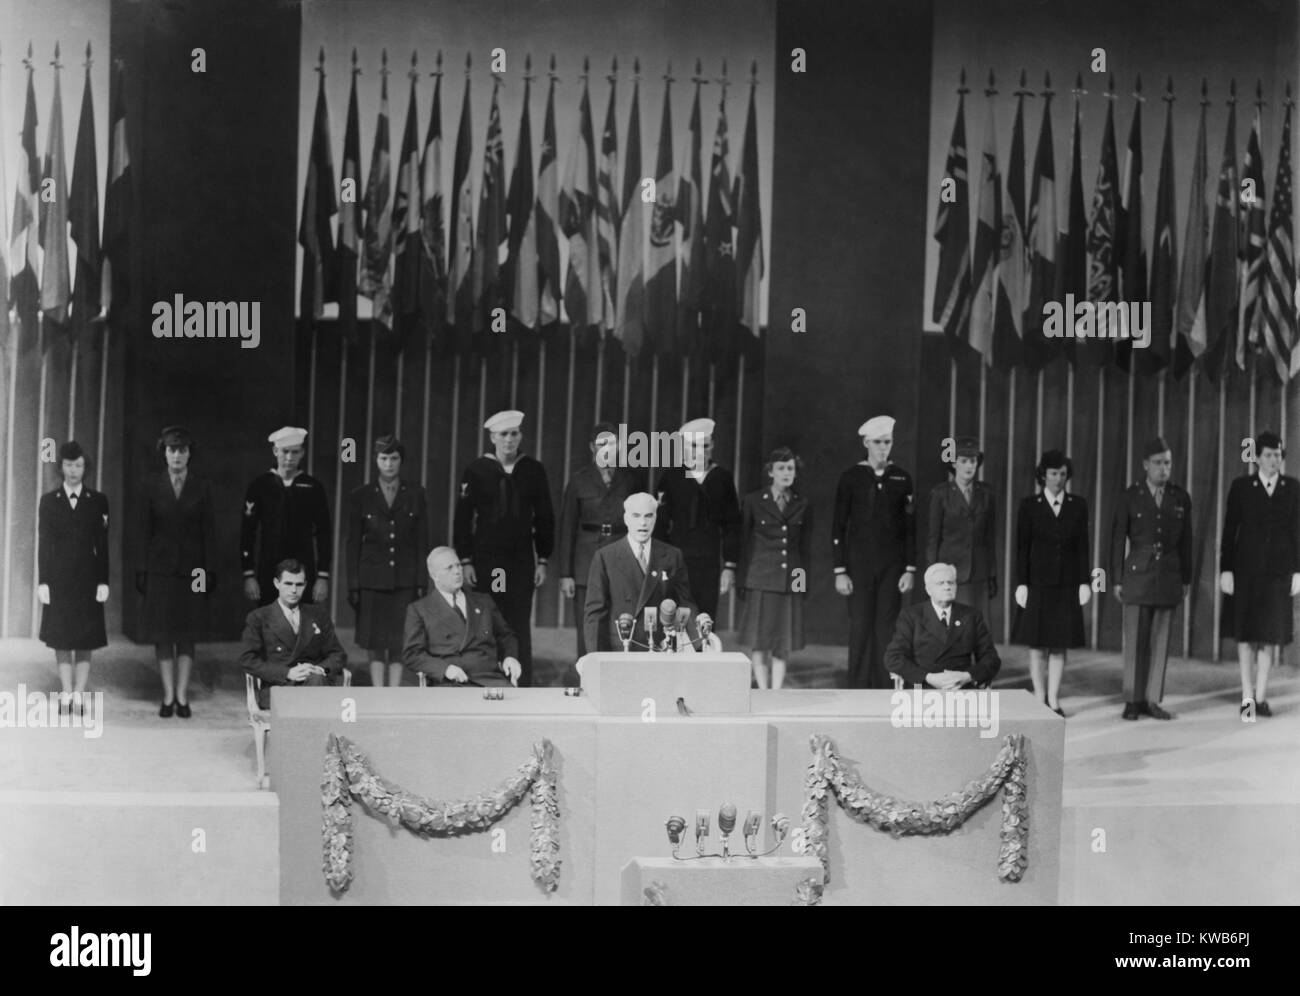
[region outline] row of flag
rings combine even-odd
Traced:
[[[509,315],[509,330],[534,330],[564,320],[581,337],[615,336],[629,355],[697,353],[725,361],[760,335],[760,284],[763,274],[755,101],[752,84],[739,171],[731,180],[724,86],[705,201],[698,64],[687,145],[680,173],[675,170],[669,76],[666,81],[654,172],[645,174],[641,142],[639,83],[634,84],[620,179],[614,81],[598,141],[585,65],[578,126],[561,183],[555,126],[555,61],[553,56],[536,173],[530,119],[531,77],[526,76],[515,158],[508,187],[498,96],[503,77],[495,74],[475,213],[469,59],[449,188],[444,188],[441,54],[423,146],[418,143],[417,74],[413,71],[394,184],[390,160],[387,56],[384,52],[379,115],[363,195],[351,199],[340,192],[362,190],[355,54],[340,173],[334,171],[322,54],[299,234],[303,263],[299,315],[309,323],[321,320],[327,303],[337,302],[342,334],[356,335],[358,295],[370,299],[373,317],[403,345],[415,339],[460,352],[482,347],[495,329],[493,315]],[[568,241],[567,270],[561,274],[560,238]],[[449,198],[449,231],[444,231],[444,190]]]
[[[1050,76],[1043,91],[1044,105],[1027,206],[1025,196],[1024,97],[1033,95],[1020,75],[1005,192],[998,168],[992,73],[987,91],[987,122],[981,154],[973,241],[964,116],[964,70],[933,235],[940,247],[932,317],[958,349],[975,349],[987,364],[1006,370],[1022,365],[1039,370],[1063,350],[1072,364],[1116,365],[1148,376],[1168,367],[1177,378],[1198,364],[1213,381],[1234,364],[1245,371],[1248,353],[1257,353],[1282,383],[1300,372],[1300,350],[1297,346],[1297,286],[1293,233],[1290,86],[1287,93],[1272,201],[1266,217],[1265,179],[1260,140],[1262,99],[1257,100],[1244,163],[1238,172],[1234,82],[1213,210],[1207,209],[1206,86],[1204,82],[1182,259],[1177,256],[1172,126],[1172,79],[1166,84],[1164,136],[1156,192],[1154,238],[1149,266],[1143,243],[1141,81],[1138,77],[1122,175],[1115,142],[1113,77],[1109,87],[1099,167],[1089,213],[1085,213],[1081,169],[1079,96],[1083,82],[1076,80],[1066,216],[1058,230]],[[1068,293],[1078,302],[1151,302],[1151,346],[1135,351],[1127,340],[1051,338],[1042,335],[1044,303],[1065,301]]]
[[[7,296],[7,307],[0,308],[0,341],[9,349],[12,322],[17,324],[19,352],[35,346],[39,328],[42,351],[60,334],[75,340],[98,321],[119,319],[129,294],[129,221],[131,198],[130,162],[125,131],[124,71],[121,62],[115,64],[109,142],[109,165],[101,241],[93,91],[91,84],[91,49],[87,44],[84,87],[69,185],[65,150],[60,78],[59,47],[55,44],[53,97],[43,160],[37,156],[37,114],[30,44],[28,48],[26,96],[20,138],[20,159],[10,226],[8,214],[0,206],[0,287]],[[4,173],[6,128],[0,119],[0,192],[8,189]]]

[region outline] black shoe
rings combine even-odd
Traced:
[[[171,702],[163,702],[160,707],[159,712],[160,718],[170,718],[173,714],[173,710],[176,703],[174,700]]]
[[[1141,701],[1136,704],[1139,714],[1142,715],[1151,716],[1152,714],[1150,710],[1149,705],[1146,701]]]
[[[1122,715],[1122,719],[1127,720],[1137,720],[1143,711],[1137,703],[1127,702],[1124,707]]]
[[[1170,720],[1174,718],[1174,715],[1165,710],[1158,703],[1146,703],[1147,711],[1150,716],[1159,720]]]
[[[1055,713],[1062,718],[1066,718],[1066,715],[1063,709],[1059,705],[1055,707],[1048,707]]]
[[[1271,717],[1272,713],[1268,703],[1266,700],[1261,700],[1257,702],[1255,709],[1256,715],[1260,716]]]
[[[177,702],[176,705],[176,713],[179,718],[187,719],[191,717],[191,708],[189,704]]]

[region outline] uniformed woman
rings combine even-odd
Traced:
[[[143,597],[138,638],[154,644],[163,690],[159,716],[189,718],[188,688],[197,642],[207,631],[207,597],[212,583],[211,568],[214,550],[215,521],[213,498],[210,483],[189,470],[195,444],[188,430],[178,425],[163,428],[156,448],[165,461],[165,469],[147,478],[139,503],[141,522],[137,548],[142,553],[135,572],[135,586]]]
[[[768,687],[769,663],[772,689],[782,688],[790,652],[804,647],[802,611],[811,556],[812,510],[806,499],[797,494],[793,488],[800,462],[791,449],[782,447],[772,451],[764,469],[770,481],[769,486],[747,494],[742,504],[741,557],[737,589],[744,602],[739,635],[741,644],[749,648],[755,683],[760,688]]]
[[[427,578],[424,566],[429,547],[427,501],[423,487],[400,478],[405,447],[391,434],[375,440],[377,478],[351,492],[349,501],[347,574],[349,603],[356,612],[356,644],[369,652],[371,684],[383,687],[386,666],[389,685],[400,685],[404,668],[401,655],[407,605],[424,595]]]
[[[1240,477],[1233,481],[1228,495],[1220,554],[1220,588],[1228,598],[1230,633],[1237,641],[1242,692],[1241,718],[1245,721],[1272,714],[1266,696],[1269,673],[1277,648],[1290,643],[1293,636],[1292,601],[1300,592],[1300,482],[1279,472],[1284,454],[1279,436],[1272,431],[1259,434],[1256,441],[1258,473]]]
[[[1083,499],[1064,490],[1072,472],[1072,462],[1058,449],[1043,453],[1034,473],[1042,491],[1021,500],[1017,517],[1016,602],[1021,610],[1016,623],[1016,642],[1030,646],[1030,671],[1035,695],[1061,716],[1065,715],[1059,704],[1060,684],[1069,649],[1085,646],[1082,608],[1091,597],[1089,561],[1087,506]],[[1044,660],[1047,664],[1047,679],[1044,685]]]
[[[38,512],[38,599],[44,607],[39,634],[42,641],[55,652],[61,687],[59,712],[63,714],[82,709],[81,695],[86,688],[92,651],[107,645],[103,605],[109,597],[108,523],[109,511],[107,497],[83,484],[89,458],[78,442],[69,441],[60,448],[59,456],[63,481],[57,488],[41,497]]]
[[[927,564],[946,563],[956,567],[958,583],[956,601],[977,608],[988,621],[990,599],[997,594],[995,540],[995,500],[991,487],[975,479],[984,457],[977,440],[968,436],[955,440],[953,461],[946,463],[951,480],[938,485],[931,491],[927,545]]]

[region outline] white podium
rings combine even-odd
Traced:
[[[675,654],[640,652],[599,652],[586,655],[580,660],[581,684],[598,714],[603,716],[686,715],[713,716],[747,716],[751,713],[750,690],[750,661],[746,655],[732,652]]]

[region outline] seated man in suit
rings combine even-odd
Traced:
[[[1001,662],[983,617],[976,609],[956,602],[957,572],[953,564],[935,563],[926,570],[924,578],[928,600],[905,608],[899,613],[893,637],[885,653],[886,670],[901,677],[906,686],[920,685],[941,689],[956,689],[967,685],[986,687],[998,673]]]
[[[262,682],[258,690],[258,706],[263,709],[270,708],[270,685],[333,685],[340,679],[347,656],[337,637],[326,608],[322,605],[301,603],[308,582],[306,568],[300,561],[291,558],[280,561],[274,569],[273,584],[278,594],[275,601],[253,610],[247,615],[242,638],[241,667]]]
[[[425,674],[432,684],[492,686],[517,685],[521,673],[517,637],[490,595],[463,590],[463,569],[456,551],[446,546],[434,548],[425,563],[433,583],[429,594],[407,606],[402,662],[412,671]]]
[[[632,644],[633,649],[645,649],[647,642],[643,613],[647,606],[657,609],[664,600],[671,599],[691,614],[695,612],[684,557],[677,548],[652,537],[658,506],[655,496],[642,492],[629,496],[624,502],[624,521],[628,529],[627,537],[595,551],[588,577],[585,607],[585,637],[588,650],[622,650],[622,643],[618,631],[619,616],[631,616],[633,621]],[[706,614],[700,614],[696,623],[712,627],[712,619]]]

